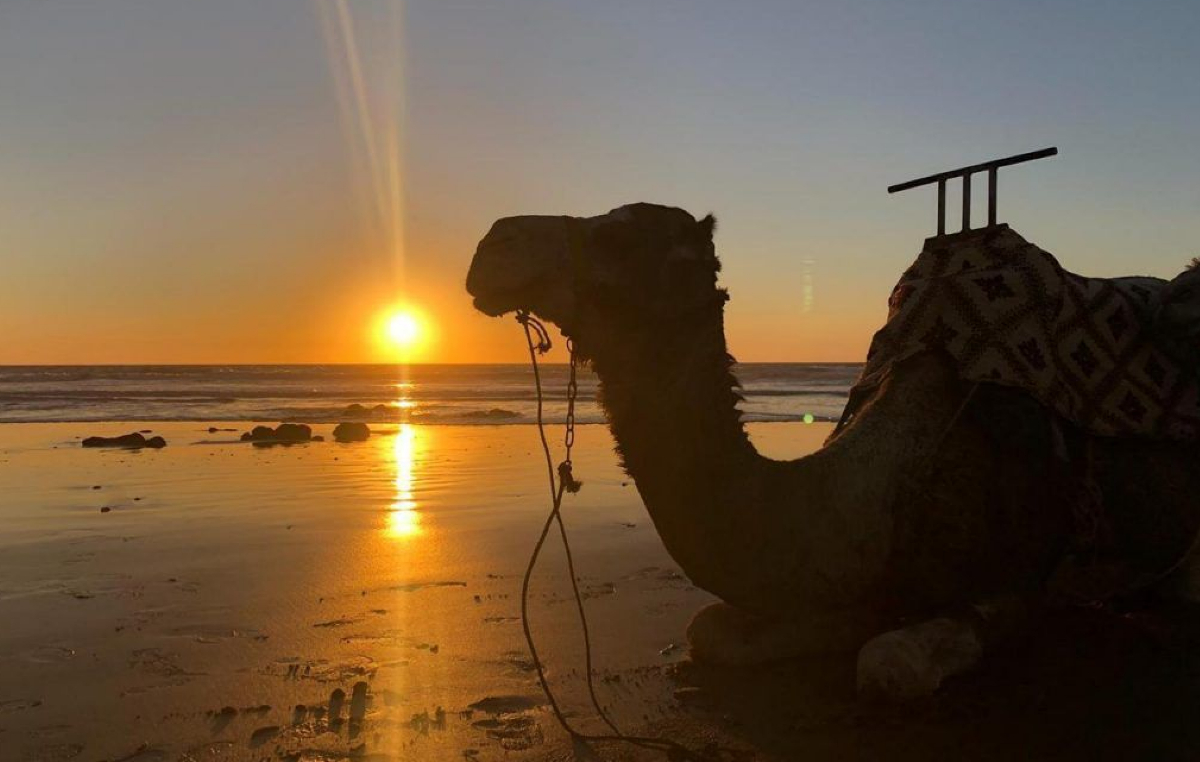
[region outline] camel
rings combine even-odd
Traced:
[[[1032,616],[1079,543],[1072,507],[1080,483],[1060,470],[1052,453],[1064,449],[1089,462],[1110,529],[1100,562],[1085,566],[1122,580],[1154,581],[1160,588],[1183,589],[1200,516],[1200,447],[1173,442],[1095,437],[1055,421],[1041,405],[1015,389],[983,384],[970,391],[947,358],[932,350],[904,360],[816,453],[786,462],[759,455],[740,419],[738,386],[723,332],[727,292],[719,287],[713,216],[698,220],[682,209],[638,203],[594,217],[522,216],[499,219],[478,245],[465,283],[477,309],[492,317],[522,309],[556,325],[600,378],[600,395],[623,467],[633,480],[665,548],[693,583],[724,601],[699,612],[687,631],[694,659],[740,665],[801,654],[858,648],[857,681],[862,693],[901,699],[931,693],[948,677],[968,670]]]

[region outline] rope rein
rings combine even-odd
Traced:
[[[557,721],[566,733],[576,740],[598,742],[623,742],[665,753],[671,760],[708,760],[712,759],[668,739],[628,735],[620,731],[600,704],[595,691],[590,633],[565,525],[561,517],[563,494],[578,492],[583,484],[574,478],[571,457],[575,433],[575,403],[578,392],[577,375],[578,357],[573,343],[568,337],[567,346],[570,356],[570,372],[568,386],[564,460],[555,468],[546,434],[543,410],[543,392],[538,357],[550,351],[551,343],[546,327],[526,310],[519,310],[515,316],[526,337],[535,384],[537,427],[546,465],[552,508],[544,523],[524,573],[521,592],[521,616],[524,635],[539,682]],[[528,612],[529,587],[534,570],[551,528],[556,522],[559,528],[584,642],[586,669],[586,682],[591,704],[611,734],[590,734],[579,732],[571,726],[549,685],[531,630]]]

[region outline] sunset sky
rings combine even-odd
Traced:
[[[885,314],[888,291],[934,227],[931,189],[888,196],[886,185],[941,169],[1057,144],[1060,157],[1001,171],[1000,216],[1079,273],[1174,275],[1200,248],[1200,2],[889,0],[583,2],[579,0],[347,0],[0,0],[0,363],[368,362],[395,359],[377,337],[387,311],[404,304],[423,317],[427,340],[415,359],[434,362],[521,362],[525,350],[516,325],[475,314],[461,284],[476,243],[497,217],[525,213],[592,215],[638,200],[718,215],[731,350],[741,360],[858,361]]]

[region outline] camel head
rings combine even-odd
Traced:
[[[710,216],[698,221],[682,209],[642,203],[626,205],[601,216],[582,218],[559,216],[522,216],[499,219],[479,243],[465,283],[477,309],[494,316],[524,308],[557,325],[581,345],[595,345],[604,333],[619,327],[633,331],[696,318],[700,311],[718,309],[726,296],[716,288],[716,275],[720,268],[713,245],[714,218]]]

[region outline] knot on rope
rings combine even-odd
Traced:
[[[574,478],[571,460],[562,461],[558,466],[558,476],[563,489],[567,492],[572,493],[578,493],[582,487],[582,483]]]
[[[527,331],[531,329],[537,336],[537,340],[534,347],[538,354],[544,355],[549,352],[552,346],[548,331],[542,323],[536,318],[531,315],[528,310],[517,310],[515,317],[516,321],[522,325]]]

